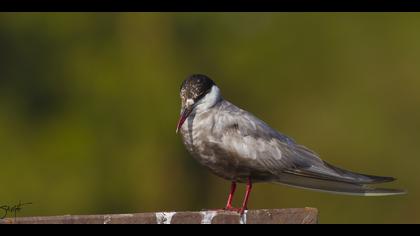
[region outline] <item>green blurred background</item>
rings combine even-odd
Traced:
[[[0,21],[0,204],[15,205],[18,201],[34,203],[23,208],[20,216],[76,214],[92,214],[195,210],[224,207],[230,184],[210,174],[189,156],[175,132],[180,106],[178,91],[182,80],[191,73],[203,73],[212,77],[221,88],[225,98],[253,113],[277,129],[320,154],[325,160],[342,167],[370,174],[395,176],[399,180],[386,186],[408,189],[409,195],[373,198],[333,195],[268,184],[256,184],[250,202],[250,208],[267,208],[316,207],[320,210],[320,223],[420,223],[420,187],[418,182],[420,168],[420,13],[139,13],[1,13]],[[234,203],[240,205],[244,189],[241,185]]]

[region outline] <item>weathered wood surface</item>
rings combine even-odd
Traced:
[[[97,215],[78,216],[74,215],[43,217],[32,217],[10,218],[0,220],[0,224],[314,224],[318,223],[318,210],[314,208],[291,208],[289,209],[276,209],[250,210],[241,216],[238,213],[226,211],[212,211],[190,212],[167,212],[147,213],[125,214]]]

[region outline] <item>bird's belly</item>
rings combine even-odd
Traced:
[[[253,167],[252,163],[243,161],[244,160],[238,160],[233,157],[228,155],[222,156],[215,155],[213,156],[194,155],[195,159],[201,164],[206,167],[214,174],[218,176],[227,180],[242,183],[246,183],[248,180],[248,178],[251,178],[253,182],[264,182],[269,181],[274,177],[268,172]]]
[[[259,169],[254,160],[239,157],[235,154],[223,149],[215,143],[208,140],[194,139],[195,142],[188,142],[188,139],[184,139],[184,143],[191,155],[202,165],[208,169],[214,174],[229,181],[235,181],[241,183],[246,183],[249,177],[255,182],[264,182],[269,181],[274,177],[269,172]]]

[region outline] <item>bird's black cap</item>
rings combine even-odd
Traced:
[[[181,98],[186,99],[193,99],[195,102],[199,100],[209,92],[213,85],[215,85],[214,81],[209,78],[208,76],[201,74],[193,74],[183,81],[182,85],[181,86]]]

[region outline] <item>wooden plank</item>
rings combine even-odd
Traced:
[[[74,215],[39,217],[32,217],[10,218],[0,220],[0,224],[314,224],[318,223],[318,210],[314,208],[292,208],[288,209],[263,209],[246,211],[242,216],[236,212],[222,211],[179,212],[166,212],[146,213],[126,214],[92,215],[78,216]]]

